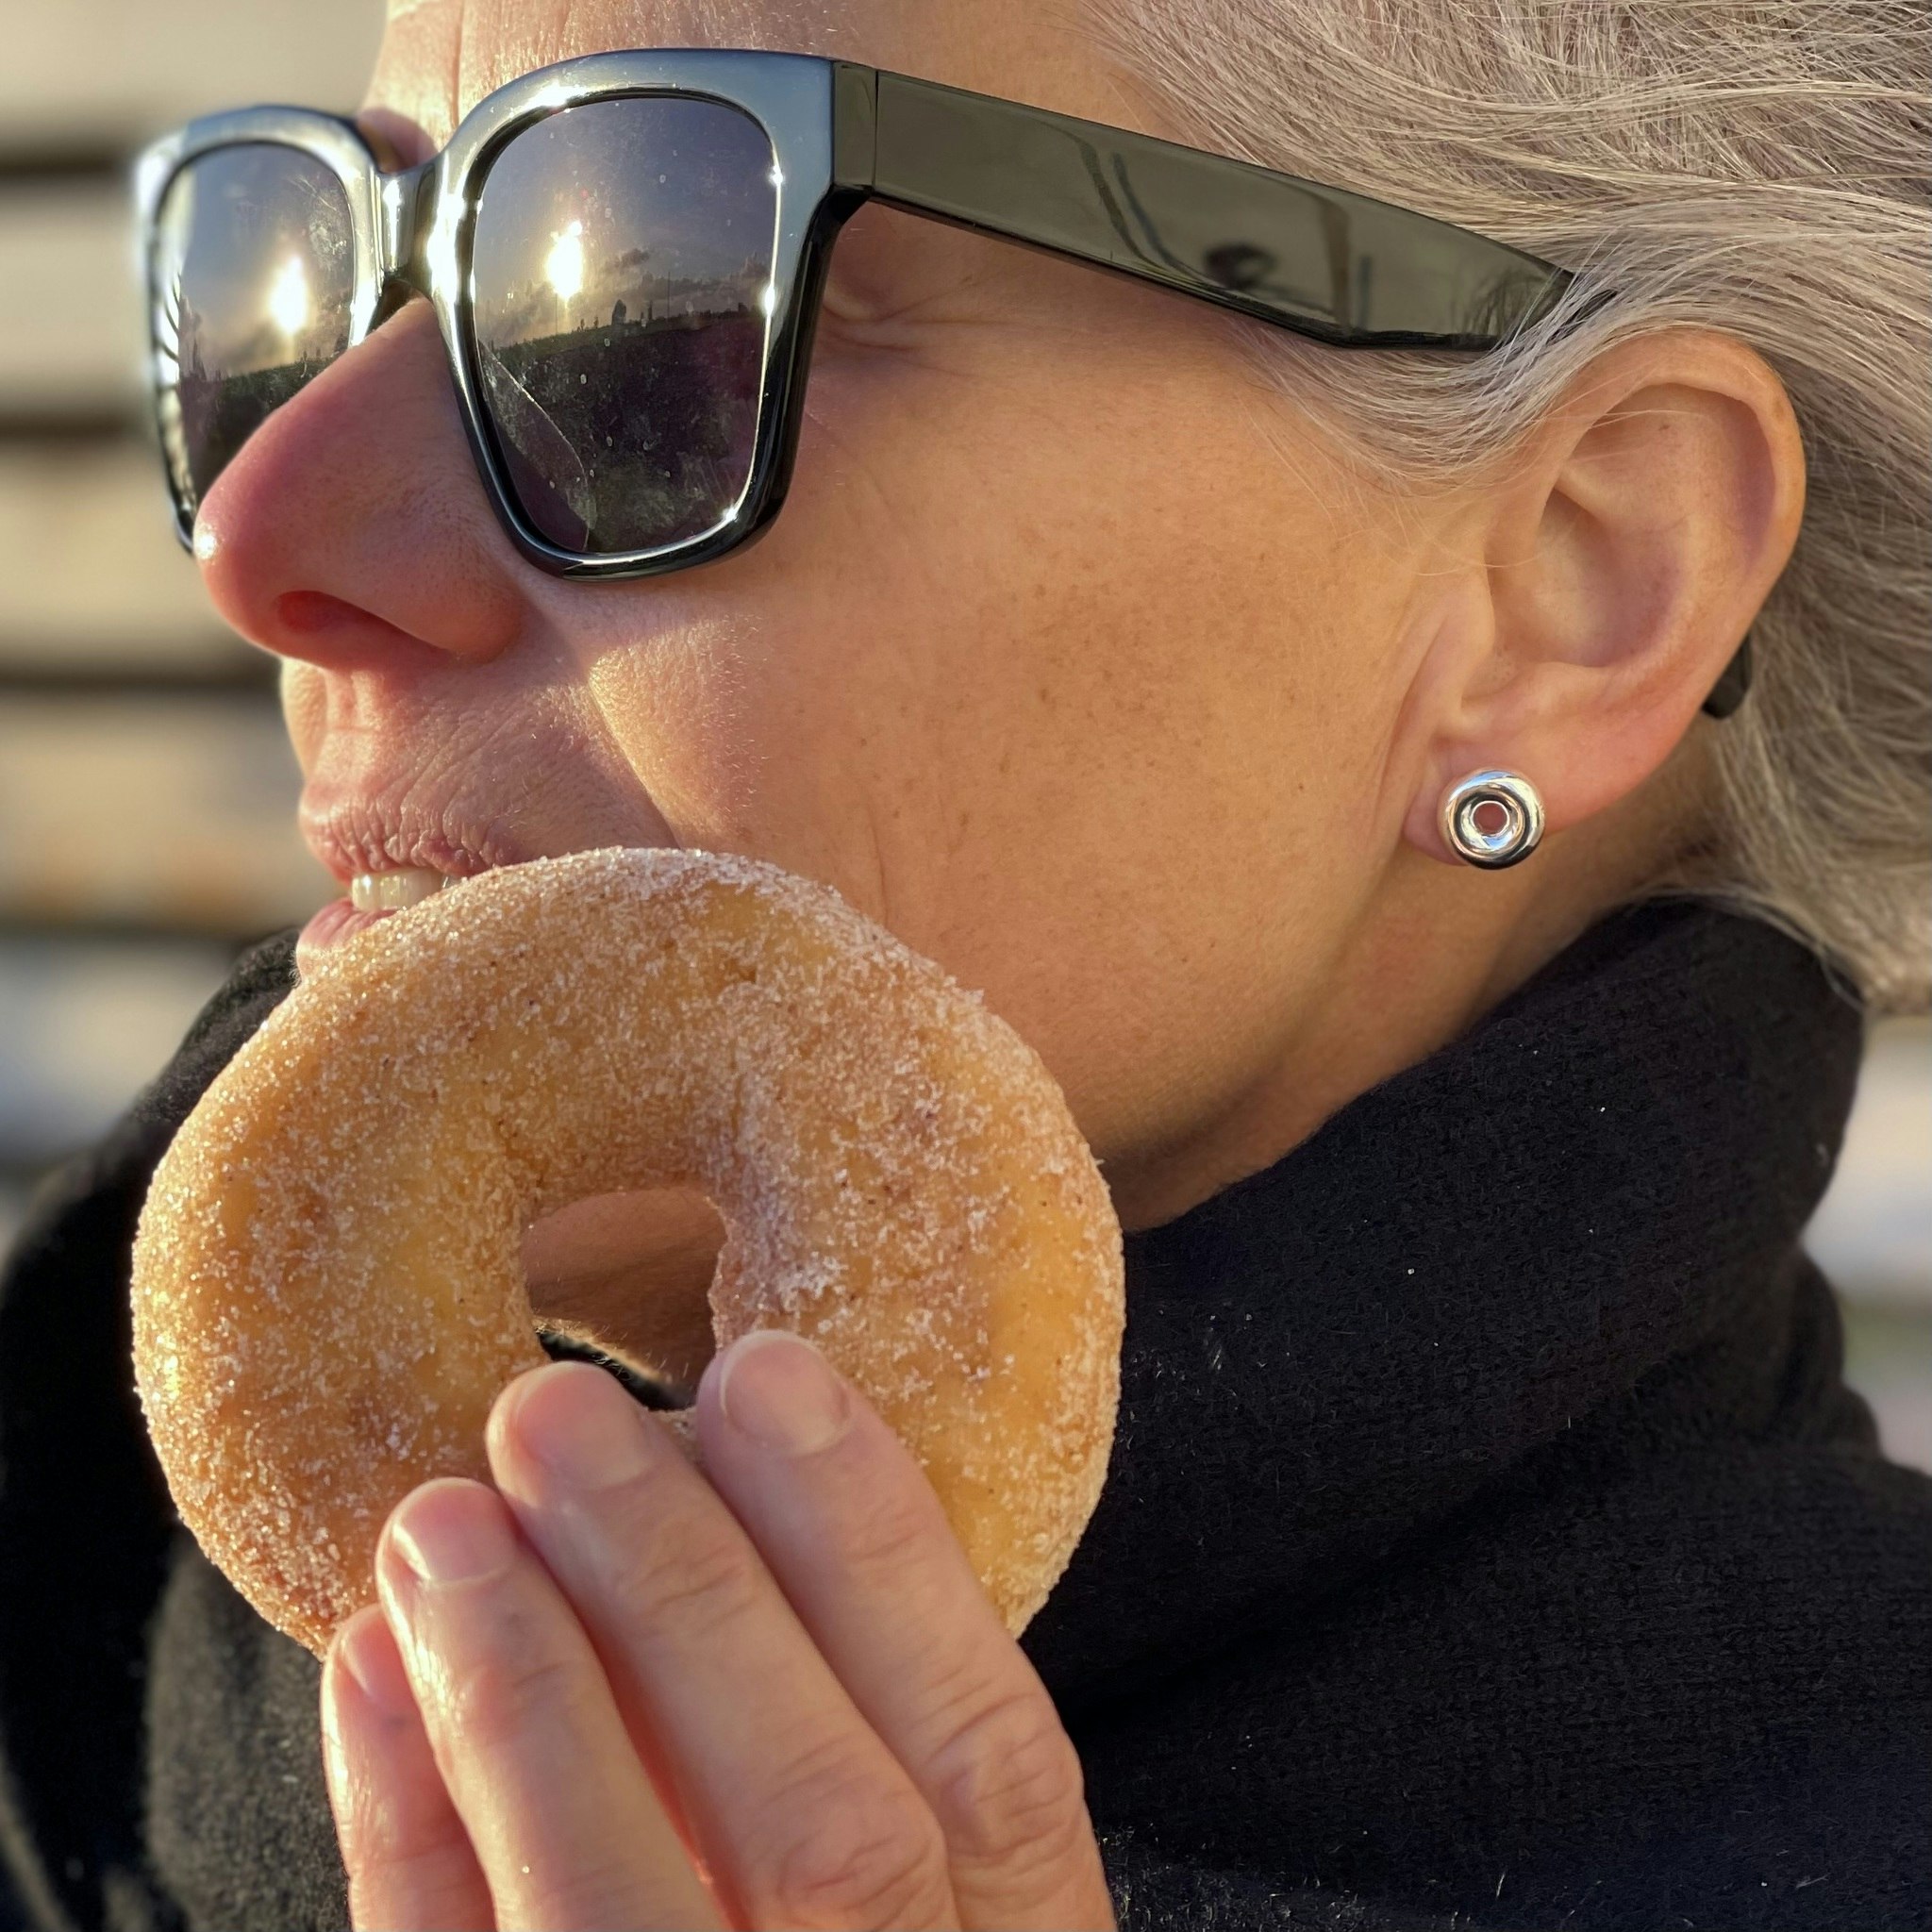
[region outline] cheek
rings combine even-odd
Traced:
[[[1380,728],[1373,707],[1375,626],[1346,537],[1273,450],[1239,431],[1204,437],[1202,423],[1243,423],[1252,400],[1176,381],[1098,379],[1068,354],[939,368],[833,351],[815,364],[795,482],[785,512],[760,542],[712,569],[632,589],[601,614],[602,647],[583,646],[584,688],[618,754],[682,843],[753,854],[824,882],[986,997],[1043,1056],[1103,1158],[1144,1152],[1211,1120],[1275,1062],[1368,888]]]
[[[719,824],[723,841],[824,879],[975,989],[1042,1053],[1104,1156],[1135,1148],[1227,1103],[1281,1043],[1365,890],[1376,765],[1364,616],[1329,516],[1292,489],[1278,456],[1241,435],[1205,439],[1188,425],[1240,415],[1242,399],[1103,382],[1008,358],[995,378],[941,380],[913,366],[880,374],[836,356],[820,360],[792,500],[770,537],[743,559],[733,700],[672,753],[688,777],[687,817]]]
[[[877,859],[876,820],[904,791],[903,772],[921,763],[918,707],[906,690],[878,607],[891,604],[870,577],[855,588],[837,569],[814,569],[808,558],[839,557],[789,513],[761,544],[718,571],[706,611],[663,640],[609,652],[591,672],[588,687],[609,733],[681,844],[751,854],[834,886],[858,908],[896,929],[895,909],[884,892]]]
[[[1317,591],[1256,601],[1249,583],[1205,569],[1201,553],[1158,553],[1158,533],[1142,527],[1140,554],[1154,568],[1140,574],[1077,563],[1006,612],[990,611],[976,638],[996,671],[952,721],[941,769],[958,777],[961,809],[934,873],[932,950],[991,1001],[1048,1058],[1102,1155],[1137,1153],[1213,1115],[1278,1057],[1358,907],[1373,800],[1373,765],[1348,744],[1346,691],[1322,674],[1337,641]]]

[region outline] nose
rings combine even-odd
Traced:
[[[473,463],[432,310],[425,300],[412,300],[267,418],[229,463],[202,502],[193,539],[206,587],[222,616],[245,639],[268,650],[333,670],[424,670],[457,659],[485,661],[509,647],[528,615],[524,564],[498,525]]]

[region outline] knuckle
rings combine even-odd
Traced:
[[[557,1652],[507,1642],[446,1674],[440,1701],[446,1723],[439,1728],[483,1755],[511,1752],[535,1727],[575,1729],[579,1714],[588,1719],[586,1683],[574,1662]],[[446,1742],[436,1740],[439,1762],[446,1756]]]
[[[1083,1775],[1077,1755],[1045,1692],[1029,1687],[982,1704],[958,1723],[935,1751],[928,1763],[928,1787],[935,1792],[934,1808],[957,1860],[1008,1868],[1023,1861],[1045,1866],[1075,1850],[1087,1830]]]
[[[825,1753],[803,1763],[777,1788],[771,1802],[774,1828],[748,1834],[750,1841],[768,1846],[762,1874],[752,1881],[759,1923],[771,1919],[801,1926],[918,1928],[943,1924],[951,1908],[945,1841],[930,1813],[908,1786],[885,1784],[841,1754]]]
[[[929,1547],[933,1528],[927,1512],[919,1508],[916,1497],[888,1493],[876,1497],[845,1532],[840,1553],[846,1567],[867,1576],[889,1577],[905,1569]]]
[[[753,1611],[761,1600],[759,1567],[749,1544],[700,1512],[678,1511],[629,1543],[615,1578],[615,1591],[642,1634],[713,1632]]]
[[[632,1872],[624,1855],[614,1848],[603,1857],[578,1856],[569,1869],[544,1873],[541,1882],[527,1887],[525,1897],[518,1902],[529,1923],[544,1925],[594,1926],[635,1924],[639,1900]]]
[[[359,1792],[341,1833],[345,1865],[351,1873],[403,1880],[412,1896],[445,1872],[462,1868],[471,1852],[467,1831],[453,1809],[445,1806],[424,1807],[380,1803],[372,1792]]]
[[[455,1870],[449,1858],[421,1859],[411,1857],[367,1871],[351,1863],[347,1874],[351,1923],[356,1925],[377,1925],[393,1917],[393,1899],[406,1897],[426,1924],[460,1924],[475,1911],[475,1889],[467,1872]],[[466,1840],[462,1853],[466,1861],[471,1857]]]

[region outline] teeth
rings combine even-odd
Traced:
[[[401,909],[421,903],[451,882],[445,875],[428,868],[411,867],[391,872],[358,874],[351,880],[350,898],[355,910],[369,912]]]

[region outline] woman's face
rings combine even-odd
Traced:
[[[788,506],[764,539],[719,563],[653,581],[566,584],[524,564],[501,533],[473,469],[426,305],[414,302],[270,420],[207,498],[198,544],[213,595],[242,633],[285,656],[285,714],[306,778],[304,826],[339,874],[424,862],[444,871],[606,845],[674,843],[753,855],[824,882],[988,998],[1057,1074],[1133,1225],[1212,1190],[1179,1178],[1262,1087],[1291,1081],[1311,1012],[1335,1008],[1338,975],[1400,837],[1407,806],[1385,770],[1424,544],[1349,489],[1292,405],[1262,391],[1215,311],[1171,294],[879,208],[866,208],[837,243]],[[616,6],[544,0],[396,0],[365,118],[417,159],[489,89],[546,61],[618,45],[737,44],[835,54],[1161,133],[1079,37],[1023,0]]]

